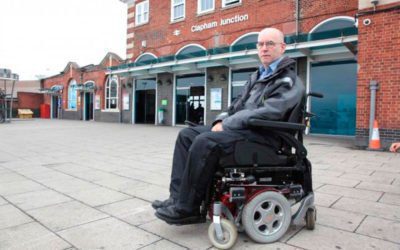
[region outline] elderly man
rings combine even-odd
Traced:
[[[204,220],[200,214],[199,207],[205,196],[207,188],[211,181],[218,165],[218,160],[221,155],[232,153],[235,142],[245,139],[257,141],[276,146],[280,145],[278,139],[268,132],[257,130],[251,130],[248,123],[251,118],[279,121],[287,121],[293,108],[301,102],[305,92],[302,82],[297,79],[294,69],[295,61],[287,57],[283,57],[285,49],[284,36],[280,30],[273,28],[266,28],[259,33],[257,45],[259,58],[262,64],[252,76],[245,86],[241,96],[228,108],[228,112],[220,114],[211,126],[190,127],[182,130],[179,134],[175,146],[170,186],[170,198],[164,201],[155,201],[151,204],[156,210],[156,216],[170,224],[187,224],[200,222]]]

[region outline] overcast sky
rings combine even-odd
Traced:
[[[107,52],[113,52],[125,59],[127,16],[127,5],[118,0],[0,0],[0,68],[7,68],[20,75],[21,80],[36,80],[38,75],[51,75],[58,74],[71,61],[75,62],[80,66],[91,64],[99,64]]]

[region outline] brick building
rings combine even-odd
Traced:
[[[106,75],[106,68],[113,66],[118,65],[124,62],[119,56],[113,53],[108,53],[98,65],[89,65],[82,67],[73,62],[68,63],[64,70],[57,75],[42,79],[42,93],[44,93],[44,103],[50,105],[50,118],[55,119],[90,120],[109,122],[119,122],[123,121],[128,122],[131,120],[131,112],[125,111],[122,107],[121,98],[130,99],[124,96],[129,95],[126,84],[117,76]]]
[[[371,112],[370,83],[376,81],[379,86],[376,94],[375,117],[380,124],[381,140],[385,146],[395,140],[400,140],[400,99],[399,38],[400,22],[399,15],[400,1],[388,0],[326,0],[322,1],[308,0],[187,0],[119,0],[127,4],[127,63],[110,68],[106,75],[119,77],[132,84],[132,123],[149,123],[171,125],[183,124],[185,120],[210,124],[215,116],[227,107],[238,94],[249,76],[258,66],[256,43],[258,31],[267,26],[279,28],[285,33],[287,46],[286,55],[297,60],[297,73],[303,80],[308,91],[322,92],[325,99],[311,100],[310,109],[319,116],[312,122],[311,133],[320,134],[355,136],[357,146],[367,146]],[[162,110],[162,116],[158,116],[156,111]]]

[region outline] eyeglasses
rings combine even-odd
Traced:
[[[257,42],[257,46],[258,48],[262,48],[264,45],[268,48],[270,48],[274,47],[278,44],[283,44],[281,43],[276,43],[272,41],[268,41],[264,42]]]

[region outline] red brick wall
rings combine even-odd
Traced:
[[[358,0],[301,0],[300,3],[300,33],[308,33],[314,26],[323,21],[329,18],[337,16],[349,16],[351,17],[355,15],[358,9]]]
[[[222,0],[215,0],[215,11],[210,14],[201,15],[197,15],[197,0],[186,0],[186,15],[185,20],[181,22],[171,23],[170,19],[171,13],[170,1],[150,1],[150,14],[149,23],[128,29],[128,34],[134,32],[134,38],[127,39],[128,45],[134,42],[134,47],[127,50],[127,55],[133,54],[133,61],[143,52],[149,52],[154,54],[159,57],[174,54],[181,48],[186,45],[192,43],[196,43],[208,48],[230,45],[235,40],[242,35],[250,32],[259,31],[264,27],[271,26],[282,29],[285,34],[292,34],[296,32],[295,17],[296,17],[295,0],[250,0],[242,1],[242,4],[236,7],[222,9]],[[314,26],[322,21],[335,16],[354,16],[358,7],[358,0],[301,0],[300,3],[300,16],[299,29],[300,33],[309,32]],[[191,26],[215,21],[219,22],[221,18],[226,18],[235,16],[237,14],[249,14],[249,20],[242,22],[214,28],[197,32],[191,32]],[[178,28],[181,32],[181,36],[174,36],[172,32]],[[141,46],[141,40],[147,40],[147,46],[144,50]],[[128,19],[128,25],[135,22],[135,18],[133,17]],[[128,9],[128,14],[135,12],[135,6]]]
[[[42,104],[44,99],[44,95],[43,94],[33,93],[23,92],[19,92],[17,93],[18,97],[18,108],[25,109],[38,109],[40,108],[40,104]]]
[[[379,84],[379,90],[377,91],[376,108],[376,117],[381,129],[400,129],[400,37],[400,19],[399,10],[396,11],[384,12],[373,14],[365,15],[359,18],[359,37],[358,44],[359,50],[358,57],[358,61],[360,68],[358,74],[357,99],[357,122],[356,127],[359,129],[364,129],[369,127],[370,92],[369,85],[371,80],[376,80]],[[367,18],[371,20],[371,24],[368,26],[363,25],[363,20]],[[385,9],[385,6],[380,7]]]
[[[43,80],[43,88],[50,88],[54,85],[61,85],[64,87],[62,93],[63,109],[68,109],[68,104],[67,100],[68,98],[68,85],[71,80],[75,79],[77,83],[84,83],[88,81],[94,81],[98,88],[95,95],[101,95],[101,108],[104,108],[105,98],[104,91],[107,78],[106,72],[105,68],[109,66],[109,61],[105,60],[105,66],[101,65],[97,66],[93,69],[91,71],[83,72],[78,68],[73,67],[69,70],[60,75],[49,78]],[[110,66],[120,65],[118,64],[122,63],[117,59],[113,58]],[[51,104],[51,96],[45,95],[44,99],[44,103]],[[78,111],[81,107],[82,102],[77,101]]]

